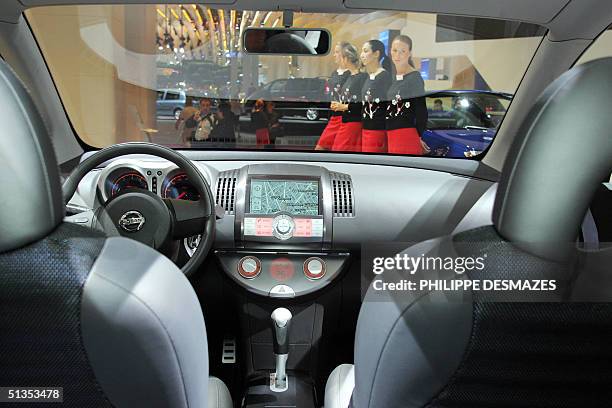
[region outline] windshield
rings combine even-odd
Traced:
[[[178,148],[211,149],[251,149],[306,150],[459,157],[472,157],[483,151],[491,142],[524,73],[545,31],[541,27],[517,22],[391,11],[378,11],[356,14],[295,13],[293,27],[326,29],[331,35],[331,49],[327,55],[255,55],[246,53],[242,40],[245,29],[283,27],[282,11],[216,9],[195,5],[101,5],[37,7],[25,13],[42,51],[76,134],[88,145],[99,148],[126,141],[149,141]],[[296,38],[305,45],[310,38]]]

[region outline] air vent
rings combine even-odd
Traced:
[[[235,210],[235,197],[238,174],[238,170],[231,170],[229,171],[220,172],[217,181],[215,192],[215,198],[216,204],[224,208],[226,214],[233,215]]]
[[[331,172],[330,174],[332,183],[333,197],[333,213],[334,217],[354,217],[355,213],[354,206],[354,197],[351,177],[349,175],[341,173]]]

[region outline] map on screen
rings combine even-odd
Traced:
[[[255,214],[273,214],[279,212],[286,212],[296,215],[319,215],[319,190],[317,181],[285,180],[275,180],[251,179],[250,202],[250,213]]]

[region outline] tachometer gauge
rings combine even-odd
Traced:
[[[177,174],[168,180],[165,184],[162,191],[162,197],[164,198],[181,199],[194,201],[198,201],[200,197],[199,193],[189,181],[186,174]]]
[[[144,176],[136,172],[131,172],[122,174],[113,181],[112,186],[110,190],[110,195],[113,197],[127,190],[136,189],[143,189],[148,190],[148,184]]]

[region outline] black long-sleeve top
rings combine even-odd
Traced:
[[[251,114],[251,123],[255,129],[256,129],[268,128],[268,120],[267,116],[263,110],[261,111],[252,111]]]
[[[343,123],[354,122],[361,122],[362,96],[362,91],[363,85],[368,75],[364,73],[358,73],[350,76],[346,81],[343,87],[343,91],[340,95],[340,102],[343,103],[348,104],[348,110],[342,113],[342,119]]]
[[[333,72],[328,83],[330,90],[330,97],[331,101],[339,102],[341,100],[341,96],[342,88],[346,81],[351,75],[351,73],[349,70],[345,70],[342,74],[339,74],[337,70]],[[332,111],[331,116],[341,116],[343,112],[336,112]]]
[[[362,117],[363,129],[376,130],[386,130],[386,113],[388,101],[387,93],[392,81],[390,72],[383,70],[376,75],[370,74],[365,81],[362,90]]]
[[[387,95],[389,102],[387,107],[386,122],[386,130],[392,130],[406,128],[416,128],[419,134],[422,135],[426,128],[428,115],[425,99],[424,81],[417,70],[403,76],[396,76],[388,90]]]
[[[274,111],[270,112],[266,112],[265,116],[266,116],[267,123],[269,128],[271,128],[275,125],[279,124],[279,119],[280,121],[281,116],[278,112]]]
[[[227,117],[218,121],[216,126],[212,130],[209,137],[209,142],[235,142],[235,134],[234,125],[231,118]]]

